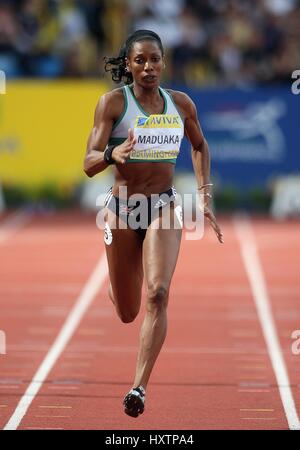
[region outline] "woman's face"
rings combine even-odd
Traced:
[[[164,67],[163,55],[157,42],[153,40],[147,40],[134,43],[127,60],[127,68],[132,74],[135,83],[146,89],[152,89],[156,87],[160,84],[161,74]]]

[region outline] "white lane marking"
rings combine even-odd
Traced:
[[[14,213],[6,218],[0,225],[0,244],[4,242],[8,239],[20,229],[27,225],[31,219],[32,215],[33,214],[25,210],[19,210]]]
[[[254,408],[256,409],[252,408],[240,408],[240,411],[249,411],[264,412],[274,412],[274,409],[270,409]]]
[[[236,217],[233,221],[235,230],[239,241],[240,249],[246,272],[248,277],[252,292],[257,312],[270,358],[277,382],[280,395],[290,430],[300,430],[300,423],[292,393],[290,381],[282,353],[270,302],[261,264],[258,253],[254,234],[251,225],[250,219],[243,217]]]
[[[38,393],[47,377],[70,340],[84,315],[86,313],[97,293],[102,286],[106,278],[108,271],[105,253],[101,258],[87,282],[84,286],[80,294],[59,333],[55,341],[45,357],[33,378],[25,393],[18,404],[14,412],[5,426],[3,430],[16,430],[26,413],[32,402]]]
[[[274,421],[272,420],[277,420],[277,418],[275,417],[265,418],[267,417],[244,417],[240,419],[243,420],[270,420]]]
[[[238,389],[238,392],[243,393],[269,393],[270,391],[270,389]]]

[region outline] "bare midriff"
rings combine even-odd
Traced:
[[[123,186],[127,186],[127,196],[130,196],[134,194],[142,194],[148,197],[152,194],[157,194],[168,190],[173,184],[173,179],[175,164],[163,162],[140,162],[136,163],[132,163],[128,165],[117,164],[114,168],[115,181],[113,187],[113,195],[119,197],[123,197],[119,191],[119,187]]]

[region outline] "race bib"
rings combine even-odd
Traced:
[[[179,115],[163,115],[156,114],[148,116],[137,116],[134,127],[134,134],[136,139],[136,143],[131,153],[130,158],[133,159],[152,160],[171,159],[176,158],[179,152],[181,142],[183,135],[183,125]]]

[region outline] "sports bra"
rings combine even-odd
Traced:
[[[128,133],[128,128],[132,129],[136,138],[136,143],[126,163],[138,162],[167,162],[176,164],[176,160],[180,150],[181,143],[184,133],[184,123],[170,93],[159,87],[159,91],[164,101],[164,110],[162,114],[148,114],[142,107],[135,96],[132,87],[127,85],[122,88],[124,99],[124,109],[120,116],[113,126],[109,142],[109,145],[119,145],[127,139]]]

